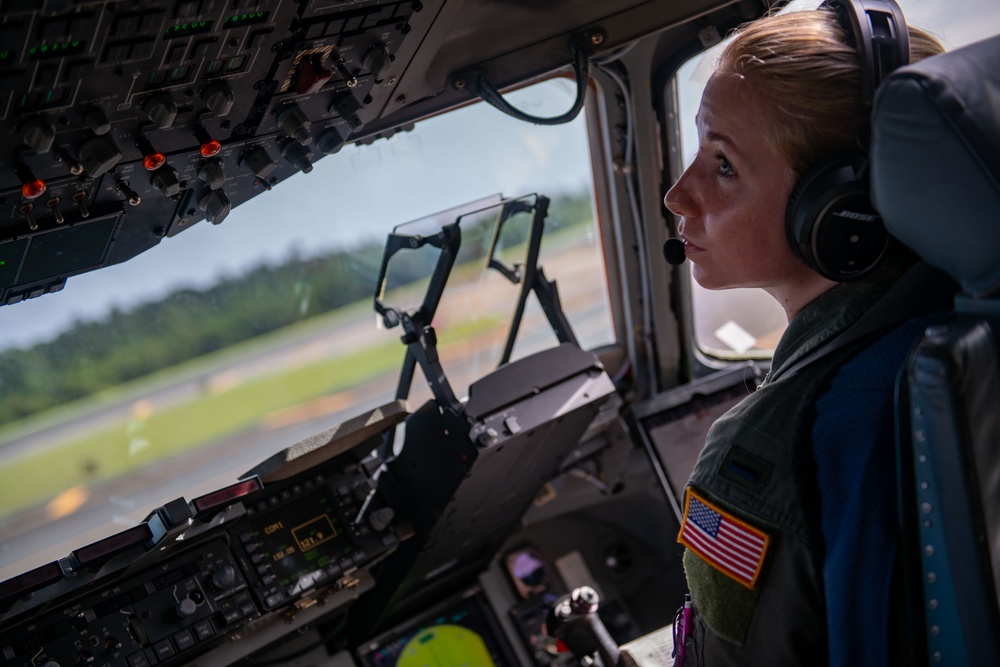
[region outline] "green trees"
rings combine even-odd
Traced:
[[[24,348],[12,348],[0,352],[0,426],[151,373],[373,296],[375,280],[382,258],[382,243],[371,242],[311,257],[292,256],[280,264],[261,264],[203,290],[180,289],[157,301],[140,304],[127,310],[114,309],[98,321],[79,321],[51,341]],[[546,227],[553,230],[592,219],[588,193],[554,199]],[[402,266],[396,277],[399,285],[429,274],[425,262],[415,262],[421,266]]]

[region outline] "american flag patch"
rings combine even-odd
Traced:
[[[678,541],[721,572],[747,587],[753,589],[761,570],[770,539],[769,535],[728,513],[701,497],[690,486],[687,490],[684,517],[678,537]]]

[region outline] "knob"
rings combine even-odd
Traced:
[[[360,118],[357,112],[362,108],[352,93],[346,92],[335,97],[329,111],[338,113],[348,124],[355,133],[364,127],[364,123]]]
[[[171,127],[177,115],[177,106],[171,95],[165,92],[161,92],[152,96],[146,100],[142,107],[143,110],[157,128],[164,129]]]
[[[326,154],[333,154],[339,151],[345,145],[345,141],[338,130],[332,127],[326,131],[317,139],[316,144],[320,151]]]
[[[232,206],[230,201],[222,190],[212,190],[199,201],[199,207],[204,214],[207,220],[213,224],[219,224],[227,217],[231,210]]]
[[[313,167],[310,158],[312,154],[302,145],[291,140],[282,150],[282,154],[287,160],[304,173],[308,173],[312,171]]]
[[[372,72],[375,81],[380,82],[388,70],[391,62],[389,53],[385,45],[381,44],[376,44],[369,49],[362,59],[362,64],[364,68]]]
[[[208,86],[204,91],[202,96],[208,108],[218,116],[226,116],[230,111],[235,101],[235,93],[229,84],[224,81],[218,81]]]
[[[389,506],[372,511],[369,516],[369,524],[372,528],[374,530],[379,532],[385,530],[390,524],[394,516],[394,511]]]
[[[84,110],[83,117],[86,124],[95,135],[105,135],[111,130],[111,124],[105,112],[100,107],[90,107]]]
[[[78,154],[80,163],[90,176],[95,178],[104,174],[117,164],[122,157],[122,153],[112,138],[108,135],[94,137],[86,142],[80,147]]]
[[[214,588],[219,591],[223,591],[227,590],[233,586],[235,582],[235,571],[231,565],[225,565],[216,569],[211,576],[211,583]]]
[[[275,169],[275,165],[265,149],[261,147],[257,147],[247,155],[243,161],[247,168],[259,178],[263,180]]]
[[[45,118],[37,117],[29,120],[21,127],[21,138],[31,149],[40,154],[48,152],[51,148],[55,137],[55,126]]]
[[[197,610],[197,604],[189,597],[184,597],[176,606],[175,610],[178,617],[182,619],[187,618],[195,614]]]
[[[279,113],[277,119],[280,126],[287,134],[291,136],[303,146],[310,144],[313,140],[309,130],[311,123],[309,120],[298,106],[291,106]]]
[[[198,175],[209,187],[211,190],[215,190],[222,186],[226,179],[222,163],[218,160],[213,159],[207,161],[199,168]]]
[[[157,170],[151,179],[151,184],[160,191],[167,197],[172,197],[180,193],[181,187],[176,170],[168,166],[164,166]]]

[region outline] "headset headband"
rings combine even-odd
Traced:
[[[874,93],[884,77],[897,68],[909,63],[908,32],[901,9],[894,0],[828,0],[820,6],[828,6],[836,11],[841,23],[848,35],[848,43],[857,49],[860,61],[862,99],[867,106],[872,104]]]

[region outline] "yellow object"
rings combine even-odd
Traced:
[[[478,634],[466,628],[454,625],[444,624],[425,629],[416,634],[406,645],[401,652],[397,667],[496,667],[484,642]]]

